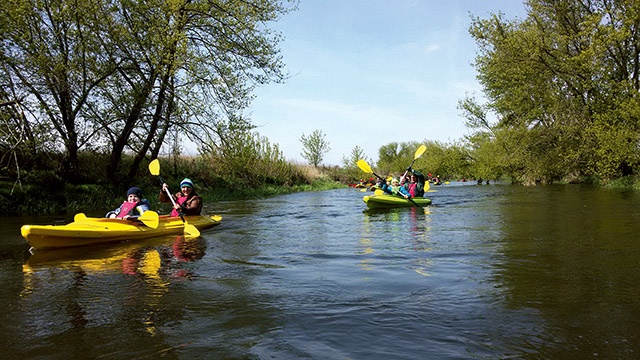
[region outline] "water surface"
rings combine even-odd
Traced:
[[[55,359],[82,358],[170,358],[281,359],[290,358],[329,359],[600,358],[637,359],[640,346],[639,264],[640,198],[637,194],[570,185],[528,188],[506,185],[475,185],[454,182],[426,195],[434,200],[432,207],[366,212],[360,190],[351,189],[294,194],[257,201],[239,201],[208,204],[207,212],[223,214],[223,223],[194,240],[176,236],[120,244],[30,253],[19,233],[19,225],[67,219],[41,218],[3,218],[0,223],[0,298],[4,305],[0,311],[0,343],[6,358]]]

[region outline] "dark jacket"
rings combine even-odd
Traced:
[[[187,215],[200,215],[203,206],[203,202],[201,197],[193,190],[189,195],[189,197],[185,199],[185,195],[181,192],[178,192],[172,195],[174,200],[177,204],[181,204],[182,214]],[[159,201],[166,203],[172,203],[166,192],[161,191],[159,195]],[[179,216],[179,214],[174,208],[170,216]]]

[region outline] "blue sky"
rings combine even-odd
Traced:
[[[521,0],[413,0],[381,1],[377,0],[302,0],[298,9],[271,25],[285,37],[280,46],[287,71],[292,77],[284,84],[269,84],[256,89],[256,98],[247,112],[261,135],[267,137],[271,144],[278,144],[286,159],[303,164],[301,137],[320,128],[332,148],[324,157],[323,165],[341,165],[343,157],[349,157],[354,146],[360,146],[370,160],[377,161],[379,147],[393,142],[422,141],[428,140],[449,142],[461,139],[467,132],[456,103],[466,95],[482,96],[473,64],[478,48],[468,33],[471,14],[485,18],[491,13],[501,11],[509,18],[523,18],[526,14]]]

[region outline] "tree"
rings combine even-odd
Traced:
[[[0,79],[12,79],[17,93],[26,95],[19,100],[32,123],[49,125],[29,128],[52,128],[64,157],[64,176],[73,183],[79,181],[78,153],[82,148],[108,152],[111,160],[107,170],[107,178],[129,181],[145,157],[158,155],[168,133],[174,129],[208,151],[224,145],[225,138],[234,132],[250,130],[253,126],[242,114],[252,99],[251,93],[255,85],[284,80],[283,67],[278,47],[280,34],[272,32],[266,25],[296,7],[297,0],[255,0],[233,1],[182,0],[168,1],[91,0],[79,2],[68,0],[49,2],[22,0],[7,0],[0,5],[0,15],[4,20],[0,26],[0,59],[2,63]],[[124,152],[133,153],[134,159],[126,176],[115,176]]]
[[[354,169],[358,168],[357,165],[357,161],[362,159],[369,163],[371,162],[366,156],[363,149],[359,146],[355,146],[352,150],[349,157],[343,156],[342,160],[343,168],[348,169]]]
[[[98,84],[116,71],[116,64],[100,39],[104,34],[101,21],[101,7],[94,1],[86,1],[70,4],[63,2],[36,2],[17,0],[7,0],[0,7],[0,15],[4,20],[0,50],[0,59],[7,77],[13,79],[18,92],[29,94],[20,104],[35,116],[34,123],[46,122],[54,129],[64,148],[64,175],[72,182],[78,182],[78,150],[90,141],[95,130],[86,111],[92,95]]]
[[[301,154],[302,157],[307,160],[310,165],[317,167],[322,161],[325,154],[330,151],[330,143],[325,139],[326,137],[324,133],[320,130],[316,128],[308,137],[303,134],[301,136],[300,141],[303,145],[303,150]]]
[[[395,172],[404,171],[408,165],[412,162],[416,150],[421,145],[416,142],[403,142],[399,143],[393,142],[383,146],[379,150],[377,167],[382,173],[387,174]]]
[[[470,30],[480,49],[475,63],[487,102],[486,109],[497,115],[497,123],[491,126],[491,141],[500,145],[493,147],[494,151],[506,151],[510,157],[494,156],[507,162],[500,165],[516,181],[528,183],[557,181],[564,178],[595,177],[605,180],[624,175],[640,165],[637,148],[640,138],[640,56],[640,3],[636,1],[580,0],[527,0],[528,16],[524,21],[507,21],[499,14],[493,14],[487,19],[474,18]],[[467,107],[469,114],[477,114],[477,108]]]
[[[362,178],[363,171],[357,166],[358,160],[363,160],[370,164],[371,164],[371,160],[366,156],[363,149],[359,146],[355,146],[352,150],[349,157],[343,155],[342,161],[345,178],[344,181],[352,182]]]

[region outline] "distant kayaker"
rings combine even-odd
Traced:
[[[200,215],[203,204],[202,198],[197,194],[193,182],[188,178],[186,178],[181,181],[180,185],[181,191],[172,195],[175,204],[170,216],[176,217],[182,215]],[[172,203],[172,202],[168,195],[168,184],[164,183],[162,190],[159,195],[159,201],[167,203]]]
[[[123,202],[121,206],[114,210],[107,213],[104,217],[111,218],[117,218],[129,220],[135,220],[146,211],[150,209],[150,205],[147,199],[142,199],[142,190],[135,186],[128,189],[127,194],[127,199]]]

